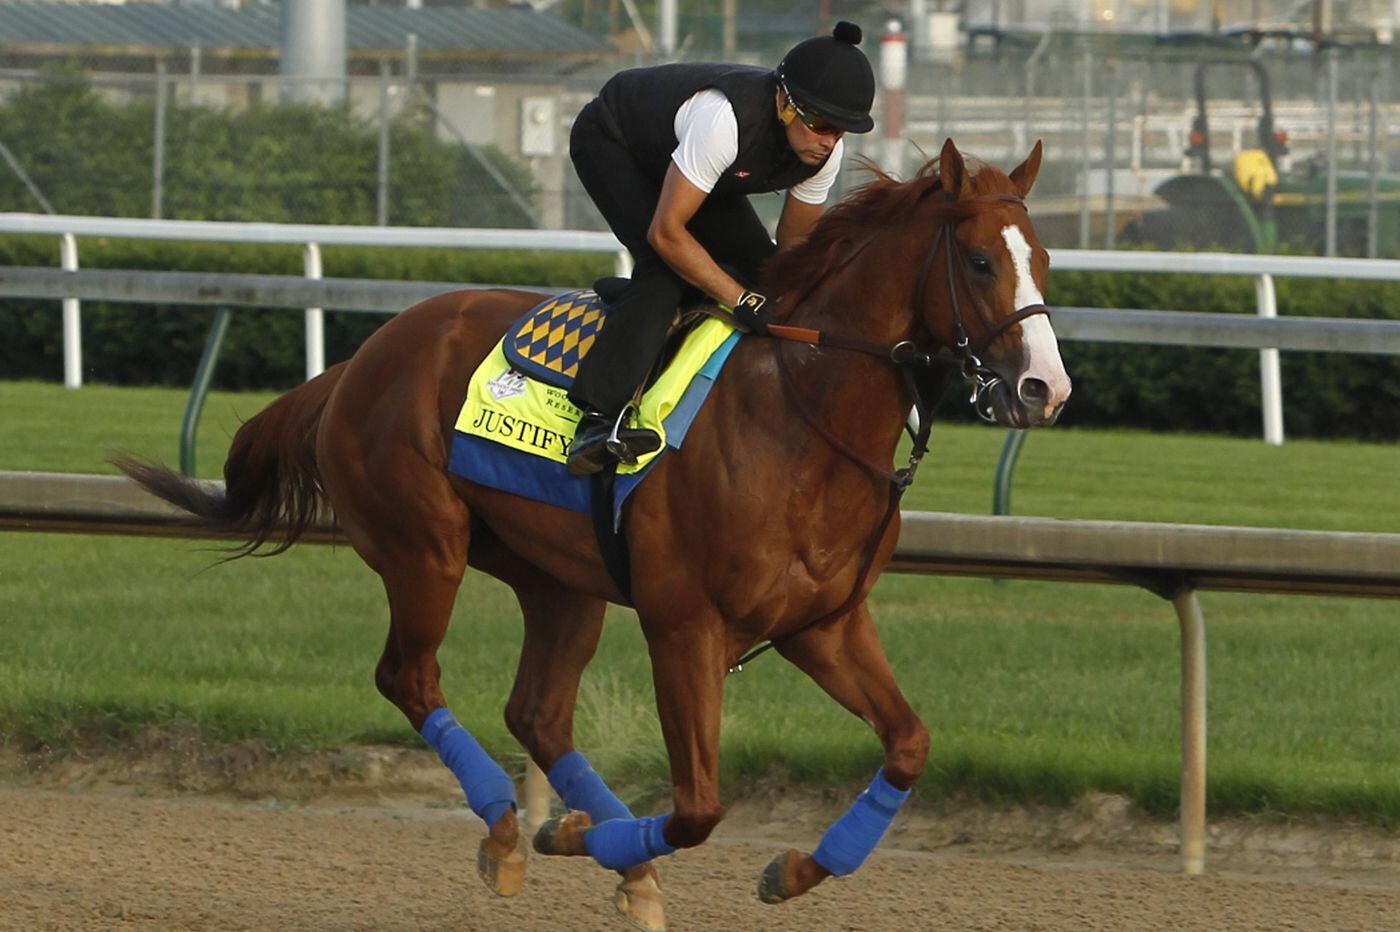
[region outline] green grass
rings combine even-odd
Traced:
[[[348,549],[305,546],[270,560],[247,560],[208,569],[217,555],[181,541],[0,533],[0,731],[21,746],[103,736],[122,740],[152,724],[194,723],[212,740],[258,737],[275,748],[318,747],[361,741],[416,742],[411,731],[371,685],[387,614],[378,581]],[[901,686],[935,735],[921,797],[961,792],[987,798],[1064,801],[1092,789],[1129,793],[1152,812],[1168,815],[1176,804],[1179,745],[1178,634],[1169,604],[1134,588],[887,575],[872,602]],[[1210,663],[1210,802],[1215,811],[1346,812],[1389,821],[1400,818],[1399,682],[1400,610],[1392,601],[1204,594]],[[1014,504],[1019,514],[1400,532],[1400,447],[1293,441],[1273,449],[1256,440],[1052,429],[1029,438],[1017,475]],[[727,682],[722,768],[730,792],[759,777],[778,775],[820,786],[863,782],[880,763],[875,737],[781,659],[769,654]],[[0,469],[107,471],[101,456],[118,447],[175,460],[182,392],[0,382]],[[645,648],[630,613],[617,611],[583,684],[577,727],[579,746],[603,773],[642,794],[666,782]],[[521,758],[499,715],[519,656],[519,615],[506,588],[474,574],[465,585],[441,659],[452,707],[489,748],[518,767]],[[986,513],[1002,430],[940,426],[909,507]],[[201,473],[216,476],[229,433],[271,395],[212,395],[200,433]]]

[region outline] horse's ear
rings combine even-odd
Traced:
[[[951,138],[947,138],[939,156],[940,179],[943,191],[955,200],[962,197],[968,185],[968,176],[964,160]]]
[[[1037,140],[1033,149],[1027,159],[1013,170],[1009,176],[1019,195],[1024,198],[1028,195],[1036,180],[1042,159],[1042,140]]]

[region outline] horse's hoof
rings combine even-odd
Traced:
[[[794,889],[793,881],[797,864],[802,858],[801,853],[793,848],[776,857],[765,867],[761,874],[758,886],[758,896],[761,901],[768,904],[775,904],[783,902],[802,892]]]
[[[514,847],[508,847],[496,841],[489,835],[481,842],[477,857],[477,872],[488,888],[500,896],[513,896],[521,890],[525,881],[527,865],[527,852],[522,841]]]
[[[580,811],[571,811],[563,815],[546,821],[534,836],[533,843],[534,848],[539,854],[570,856],[588,855],[584,835],[591,826],[591,820],[587,813]]]
[[[657,872],[651,864],[647,863],[622,872],[623,879],[616,889],[613,902],[618,913],[631,925],[647,932],[664,932],[667,928],[664,913],[664,905]]]

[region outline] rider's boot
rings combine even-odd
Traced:
[[[598,472],[615,463],[634,465],[640,456],[653,452],[661,446],[661,438],[655,431],[624,426],[624,421],[630,409],[624,409],[620,415],[609,415],[596,409],[586,409],[580,421],[569,450],[567,469],[574,476],[585,476]]]

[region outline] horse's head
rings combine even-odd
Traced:
[[[1072,390],[1042,298],[1050,260],[1034,229],[1024,203],[1040,167],[1042,148],[1038,141],[1028,158],[1008,175],[988,166],[971,175],[951,138],[944,145],[937,164],[940,196],[928,198],[933,227],[920,282],[921,298],[916,302],[925,329],[964,358],[965,373],[978,378],[974,401],[980,414],[1015,429],[1053,424]]]

